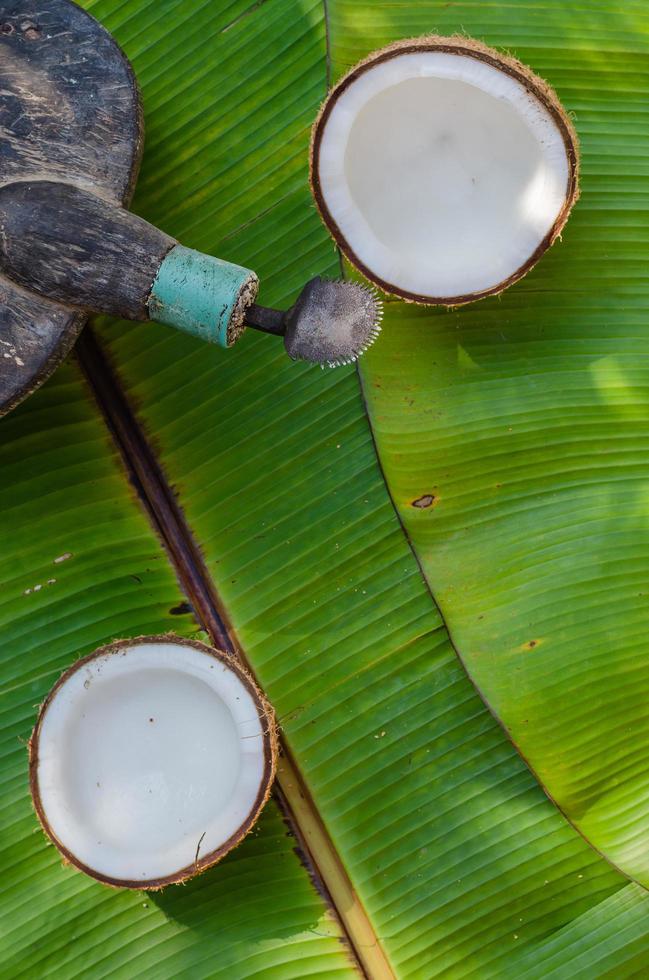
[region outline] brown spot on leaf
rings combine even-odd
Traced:
[[[417,508],[422,509],[434,506],[437,502],[438,498],[433,494],[425,494],[411,502],[411,506]]]
[[[189,602],[184,601],[173,607],[168,611],[172,615],[182,615],[189,614],[193,613],[193,608]]]

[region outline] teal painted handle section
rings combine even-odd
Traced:
[[[254,300],[259,282],[254,273],[245,268],[176,244],[162,261],[152,287],[148,302],[148,310],[151,319],[177,328],[212,343],[225,347],[231,346],[242,331],[245,307]]]

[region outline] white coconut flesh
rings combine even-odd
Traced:
[[[340,230],[334,233],[349,256],[369,277],[389,291],[435,301],[494,291],[525,266],[552,230],[565,205],[571,184],[571,165],[564,136],[555,114],[517,78],[474,56],[433,50],[403,53],[369,66],[332,98],[329,112],[322,117],[320,140],[314,168],[327,222]]]
[[[269,774],[262,718],[250,690],[237,673],[206,650],[171,642],[138,643],[87,661],[66,677],[46,706],[39,723],[36,775],[37,807],[48,832],[75,860],[93,873],[114,882],[153,882],[175,876],[221,848],[249,819]]]

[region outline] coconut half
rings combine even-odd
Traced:
[[[248,833],[268,796],[275,768],[275,728],[272,710],[246,673],[230,657],[203,644],[171,636],[123,640],[100,649],[73,665],[58,681],[41,707],[30,745],[30,779],[33,804],[46,833],[68,861],[96,879],[114,886],[153,889],[188,878],[217,862]]]
[[[559,234],[578,195],[578,147],[576,134],[554,91],[520,62],[467,38],[428,37],[396,43],[373,54],[350,71],[330,92],[314,125],[311,152],[311,184],[317,206],[334,239],[350,262],[383,291],[423,304],[459,305],[501,291],[528,272]]]

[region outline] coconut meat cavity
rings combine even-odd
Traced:
[[[56,688],[39,721],[36,781],[39,813],[49,834],[80,865],[111,881],[151,881],[175,875],[226,844],[256,808],[268,761],[265,757],[263,724],[253,694],[227,663],[192,645],[158,642],[134,644],[84,662]]]
[[[501,289],[531,261],[564,210],[571,180],[569,148],[555,113],[513,75],[475,56],[423,48],[360,66],[335,94],[318,124],[319,135],[312,165],[324,215],[352,262],[388,291],[429,302],[450,302]]]

